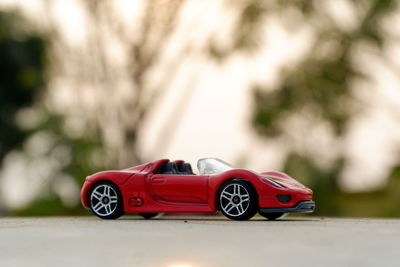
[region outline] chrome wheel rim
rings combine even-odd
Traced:
[[[118,204],[118,197],[116,191],[109,185],[99,185],[93,190],[90,197],[92,210],[98,215],[101,216],[108,216],[112,214],[116,209]]]
[[[221,208],[224,212],[230,216],[236,217],[241,215],[245,213],[249,207],[250,202],[250,198],[249,193],[245,187],[239,184],[234,183],[226,186],[222,191],[220,197],[220,204]]]

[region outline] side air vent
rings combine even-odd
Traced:
[[[278,194],[277,197],[278,200],[283,203],[289,202],[291,199],[291,195],[285,194]]]

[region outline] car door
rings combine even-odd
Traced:
[[[149,181],[152,193],[156,199],[170,202],[193,203],[207,203],[208,185],[208,176],[192,175],[168,174],[153,174],[148,181]]]

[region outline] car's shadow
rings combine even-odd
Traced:
[[[117,220],[130,221],[134,220],[141,221],[159,221],[157,222],[164,221],[180,221],[185,222],[202,221],[225,222],[230,222],[237,223],[244,222],[248,223],[261,222],[319,222],[324,220],[324,218],[318,217],[289,217],[291,218],[286,217],[281,219],[271,220],[266,219],[261,217],[262,216],[257,216],[249,220],[245,221],[239,221],[231,220],[223,216],[173,216],[169,215],[165,216],[162,215],[154,218],[148,219],[138,216],[133,215],[133,216],[128,215],[120,218]]]

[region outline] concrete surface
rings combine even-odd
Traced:
[[[138,217],[125,216],[118,220],[108,221],[92,217],[38,218],[0,218],[0,267],[15,266],[80,266],[84,267],[97,266],[258,266],[396,266],[400,266],[400,220],[360,219],[343,219],[306,217],[302,218],[290,217],[280,221],[269,221],[258,219],[245,222],[230,221],[222,217],[164,217],[151,220],[144,220]]]

